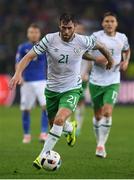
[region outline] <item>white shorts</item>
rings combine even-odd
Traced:
[[[20,109],[23,110],[28,110],[33,109],[31,108],[35,105],[36,99],[39,103],[41,107],[42,106],[46,105],[46,99],[44,93],[44,92],[46,85],[46,81],[44,80],[39,81],[25,82],[24,82],[20,89],[20,94],[21,98]]]

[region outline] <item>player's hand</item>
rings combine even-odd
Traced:
[[[121,62],[120,65],[120,70],[126,71],[126,70],[128,67],[128,61],[125,61],[125,60]]]
[[[19,84],[19,85],[22,84],[22,79],[23,81],[21,74],[17,75],[19,74],[15,74],[10,81],[9,86],[10,89],[16,88],[16,85]]]
[[[106,63],[106,68],[107,70],[112,68],[114,63],[114,61],[112,60],[110,61],[108,61],[107,65]]]

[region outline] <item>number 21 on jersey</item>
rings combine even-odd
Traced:
[[[67,64],[68,63],[68,59],[69,55],[60,54],[60,60],[59,58],[58,63],[62,63]]]

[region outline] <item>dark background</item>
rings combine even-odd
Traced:
[[[131,59],[131,63],[126,73],[122,77],[126,79],[134,79],[134,50],[133,52],[134,46],[134,19],[133,21],[134,13],[134,1],[132,0],[73,0],[0,0],[0,74],[6,73],[12,75],[14,71],[15,55],[17,47],[20,43],[24,42],[26,38],[26,30],[30,23],[37,22],[41,26],[43,34],[50,32],[58,31],[57,24],[57,19],[61,13],[65,12],[72,12],[77,15],[82,22],[86,27],[89,35],[93,32],[101,29],[101,18],[106,11],[112,11],[116,13],[118,17],[119,22],[119,26],[118,30],[126,34],[129,40],[131,47],[132,52]]]

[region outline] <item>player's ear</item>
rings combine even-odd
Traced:
[[[58,26],[60,30],[61,28],[61,23],[59,21]]]
[[[61,30],[61,25],[59,23],[59,30]]]
[[[60,30],[61,27],[61,21],[58,21],[58,26]]]

